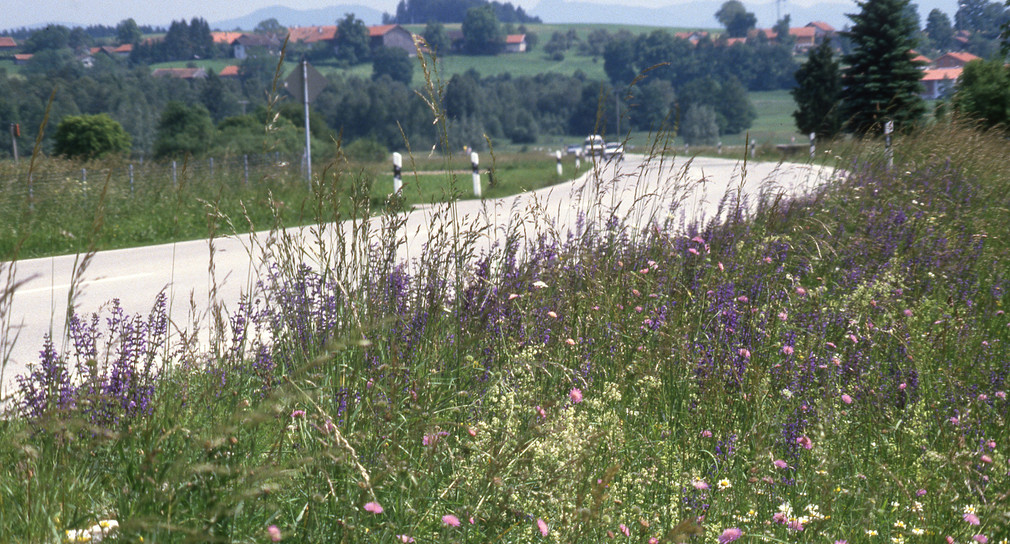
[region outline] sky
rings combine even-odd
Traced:
[[[18,9],[3,10],[0,14],[0,29],[16,28],[46,23],[103,24],[113,26],[120,21],[132,17],[140,24],[165,26],[173,20],[201,17],[210,22],[244,16],[258,9],[278,5],[304,10],[343,4],[359,4],[392,14],[399,0],[176,0],[170,1],[148,0],[34,0],[18,3]],[[654,2],[639,0],[582,0],[597,3],[658,7],[662,5],[676,4],[676,1]],[[540,0],[511,0],[512,4],[529,11],[536,7]]]
[[[241,17],[261,8],[280,5],[302,10],[346,4],[359,4],[392,14],[399,0],[171,0],[34,0],[18,3],[17,9],[0,10],[0,30],[47,23],[70,23],[78,25],[101,24],[113,26],[121,20],[132,17],[140,24],[165,26],[173,20],[201,17],[210,22]],[[657,7],[681,3],[676,0],[660,1],[636,0],[579,0],[594,3]],[[785,2],[806,6],[820,2],[850,2],[855,6],[854,0],[789,0]],[[512,4],[529,11],[534,9],[541,0],[511,0]],[[766,3],[774,0],[744,0],[745,6],[751,3]],[[928,0],[912,0],[921,7],[932,2]]]

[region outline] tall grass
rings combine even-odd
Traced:
[[[718,219],[681,225],[676,207],[644,229],[624,223],[600,198],[572,233],[545,228],[533,239],[511,226],[503,244],[481,251],[486,232],[468,232],[451,202],[429,213],[451,219],[410,263],[395,259],[405,222],[401,202],[380,222],[372,221],[369,185],[337,163],[314,183],[315,242],[297,247],[281,236],[259,290],[239,307],[212,356],[177,345],[164,354],[165,309],[158,303],[148,316],[80,316],[72,322],[68,354],[47,347],[33,373],[24,377],[0,433],[0,527],[19,541],[58,542],[108,532],[127,542],[599,542],[769,541],[774,542],[1002,542],[1010,538],[1006,423],[1010,332],[1006,315],[1008,167],[1004,141],[957,125],[943,125],[898,142],[894,168],[886,168],[877,144],[866,141],[840,158],[845,177],[797,200],[766,193],[753,209],[727,194]],[[440,89],[435,78],[427,89],[438,122]]]

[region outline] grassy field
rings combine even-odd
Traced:
[[[752,215],[738,213],[730,196],[724,220],[678,226],[674,217],[645,231],[628,228],[599,208],[576,236],[522,237],[470,262],[478,233],[440,234],[417,262],[401,265],[384,260],[388,247],[357,248],[365,260],[349,260],[343,248],[314,248],[323,268],[312,270],[296,259],[276,261],[255,300],[236,311],[211,356],[170,344],[162,305],[146,316],[80,316],[63,351],[48,345],[31,375],[23,377],[0,431],[0,525],[13,541],[80,542],[111,534],[126,542],[604,542],[972,542],[1001,544],[1009,539],[1010,333],[1007,315],[1010,171],[1005,141],[960,127],[940,126],[898,140],[894,168],[887,169],[873,141],[839,158],[848,175],[814,194],[792,201],[769,195]]]
[[[309,224],[317,219],[314,204],[323,195],[346,192],[339,211],[349,214],[350,194],[365,195],[373,213],[384,213],[391,204],[392,180],[389,164],[347,164],[322,157],[313,168],[319,177],[311,188],[303,177],[296,161],[252,167],[247,184],[241,164],[228,166],[219,160],[217,172],[210,172],[204,161],[178,165],[176,182],[172,182],[167,164],[137,168],[134,184],[129,182],[126,165],[114,162],[84,164],[54,159],[43,160],[36,166],[32,191],[27,190],[25,169],[15,170],[11,162],[0,164],[0,179],[9,180],[0,195],[0,260],[129,247],[203,238],[212,232],[221,235],[268,229],[276,225],[291,226]],[[573,159],[567,158],[564,177],[558,177],[554,160],[543,153],[497,153],[493,166],[490,155],[485,154],[481,171],[483,196],[491,198],[533,190],[576,177]],[[392,205],[397,207],[473,198],[469,159],[461,156],[449,163],[437,158],[418,158],[414,166],[419,172],[458,172],[462,174],[433,174],[414,176],[409,159],[405,159],[403,196]],[[88,181],[82,181],[82,166],[87,168]],[[494,184],[487,171],[494,168]]]

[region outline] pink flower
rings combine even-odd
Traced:
[[[854,401],[853,400],[848,394],[842,394],[841,396],[841,400],[846,404],[850,404]]]
[[[791,530],[799,532],[804,530],[803,524],[798,520],[793,520],[789,522],[788,527]]]
[[[538,518],[536,522],[536,526],[542,536],[547,536],[549,532],[548,524],[542,519]]]
[[[577,388],[572,388],[569,394],[570,400],[575,404],[581,403],[583,400],[583,396],[581,390]]]
[[[373,514],[379,514],[383,513],[384,509],[379,503],[375,502],[369,502],[364,505],[364,510]]]
[[[787,345],[782,348],[782,352],[786,355],[792,355],[794,352],[794,348],[791,346]]]
[[[804,435],[797,438],[795,442],[804,448],[808,450],[812,448],[812,442],[808,437]]]
[[[798,287],[796,290],[796,294],[800,296],[805,296],[807,292],[803,287]]]
[[[565,341],[567,345],[573,346],[576,344],[575,340],[571,338],[567,338]]]
[[[988,538],[985,535],[979,534],[972,536],[972,539],[981,544],[985,544],[988,542]]]
[[[858,341],[857,337],[853,334],[849,334],[848,337],[848,338],[853,344],[858,343]]]
[[[557,313],[553,311],[550,311],[546,314],[550,317],[556,319],[558,318],[558,314]]]
[[[628,527],[624,524],[622,523],[623,524],[619,524],[619,529],[626,537],[630,536],[630,531]]]
[[[293,418],[297,418],[304,417],[307,413],[303,410],[295,410],[291,413],[290,417]]]
[[[546,418],[546,413],[544,409],[540,406],[539,405],[535,407],[535,409],[536,413],[542,418]]]
[[[692,247],[693,248],[688,248],[688,252],[689,252],[694,255],[699,255],[699,254],[698,250]]]
[[[773,515],[772,519],[775,523],[784,524],[788,523],[788,516],[783,512],[777,512]]]
[[[785,321],[789,318],[787,312],[783,311],[778,313],[778,317],[781,321]]]
[[[993,459],[988,455],[983,454],[980,458],[981,461],[988,464],[993,462]]]
[[[912,317],[913,313],[911,309],[905,309],[904,312],[903,312],[906,317]]]
[[[641,295],[640,291],[636,289],[632,289],[632,294],[636,297],[640,297]]]
[[[904,390],[907,388],[907,384],[905,383],[901,383],[898,387],[899,390]]]
[[[701,480],[695,480],[692,482],[692,486],[696,489],[700,490],[704,490],[709,488],[709,486],[705,481]]]
[[[963,518],[968,524],[975,526],[980,525],[980,520],[976,514],[969,512],[964,514]]]
[[[920,489],[916,491],[916,496],[920,497],[928,493],[927,492],[925,489]]]
[[[475,437],[477,435],[477,431],[476,429],[472,427],[468,427],[467,431],[468,433],[471,437]]]
[[[996,397],[1002,400],[1004,400],[1008,397],[1004,391],[997,391],[995,394]]]
[[[442,522],[446,525],[452,527],[460,527],[460,520],[456,516],[451,514],[447,514],[442,517]]]
[[[405,544],[413,543],[416,541],[411,537],[407,535],[401,534],[402,535],[397,535],[397,537],[401,542]]]
[[[718,538],[718,542],[721,544],[726,544],[737,540],[743,535],[742,531],[738,528],[727,528]]]
[[[659,543],[659,539],[656,537],[652,537],[648,540],[648,544],[657,544]]]
[[[742,357],[746,358],[750,358],[751,354],[748,349],[744,348],[740,348],[737,353]]]
[[[788,468],[788,464],[784,460],[778,459],[773,462],[773,463],[777,468],[782,469]]]
[[[724,267],[723,263],[719,262],[718,261],[717,265],[720,271],[724,271]]]
[[[699,244],[705,244],[705,239],[700,236],[695,236],[690,240]]]
[[[955,541],[953,537],[948,535],[947,537],[946,535],[946,542],[949,544],[954,544],[955,542]]]
[[[515,293],[511,293],[508,297],[509,302],[510,301],[520,297],[519,296],[519,295]]]
[[[700,435],[701,437],[705,437],[705,438],[713,436],[711,431],[709,430],[703,430]]]
[[[282,537],[281,533],[279,529],[276,525],[270,525],[267,529],[268,535],[272,542],[277,542],[281,541]]]

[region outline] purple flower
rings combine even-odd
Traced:
[[[742,531],[738,528],[727,528],[718,538],[718,542],[721,544],[726,544],[737,540],[743,535]]]

